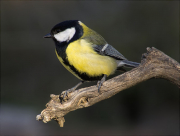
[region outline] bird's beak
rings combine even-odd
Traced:
[[[44,38],[52,38],[53,37],[50,33],[46,35],[45,34]]]

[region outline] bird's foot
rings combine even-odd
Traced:
[[[106,76],[105,74],[101,80],[97,82],[98,91],[100,94],[100,89],[103,83],[105,82],[107,75]]]
[[[72,88],[67,90],[66,90],[62,92],[59,96],[60,101],[62,104],[62,101],[67,101],[68,99],[69,93],[73,92],[75,90]]]
[[[62,101],[67,101],[69,96],[69,92],[70,93],[76,90],[76,88],[82,84],[83,83],[85,82],[83,81],[80,82],[75,86],[72,88],[62,92],[59,96],[60,101],[62,104]]]

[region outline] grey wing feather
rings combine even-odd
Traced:
[[[87,34],[85,35],[87,36],[83,36],[82,39],[84,39],[90,43],[92,43],[92,45],[95,51],[102,55],[106,55],[114,58],[120,60],[127,60],[122,54],[118,52],[115,48],[108,44],[107,43],[101,35],[100,35],[96,32],[90,29],[89,29]],[[107,46],[107,48],[104,48],[102,47]]]
[[[105,45],[97,45],[93,46],[94,50],[103,55],[106,55],[114,58],[120,60],[128,60],[120,53],[112,46],[108,44],[107,47],[107,49],[106,47],[104,51],[103,48]]]

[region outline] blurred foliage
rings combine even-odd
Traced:
[[[64,90],[70,88],[80,81],[66,70],[58,61],[54,52],[54,44],[52,40],[48,39],[43,39],[44,35],[50,32],[51,28],[58,23],[67,20],[77,19],[81,21],[104,37],[108,43],[112,45],[127,58],[132,61],[140,62],[142,54],[146,52],[146,47],[156,47],[179,62],[179,1],[1,1],[1,90],[1,118],[2,134],[25,135],[34,135],[41,134],[58,135],[63,134],[70,135],[83,135],[88,134],[93,135],[143,135],[147,134],[158,135],[179,135],[179,91],[178,87],[165,80],[159,79],[153,79],[139,84],[93,106],[72,112],[65,116],[66,121],[64,128],[60,128],[54,121],[47,124],[42,123],[35,120],[36,115],[40,113],[46,103],[50,100],[49,94],[59,94]],[[93,82],[84,84],[82,87],[93,85],[97,83]],[[122,73],[116,72],[111,78]]]

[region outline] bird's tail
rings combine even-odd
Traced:
[[[126,60],[121,60],[120,62],[119,60],[118,67],[118,68],[123,67],[133,68],[138,67],[140,63],[130,61]]]

